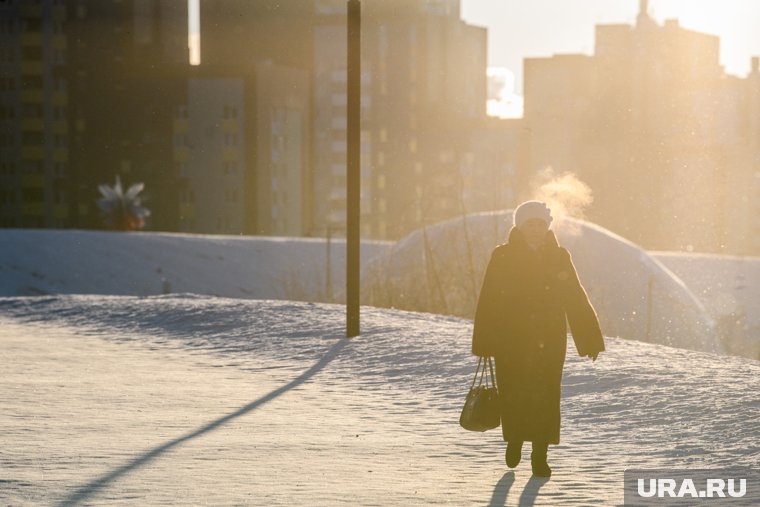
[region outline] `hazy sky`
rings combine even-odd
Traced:
[[[547,56],[558,53],[593,53],[595,24],[625,23],[633,24],[639,9],[639,0],[461,0],[461,17],[471,24],[487,27],[489,31],[489,66],[505,67],[515,72],[517,91],[522,89],[522,59],[526,57]],[[650,0],[650,14],[660,22],[667,18],[678,18],[682,27],[721,36],[721,61],[728,73],[743,76],[749,71],[750,57],[754,55],[760,56],[760,0]]]
[[[524,57],[547,56],[558,53],[593,53],[595,24],[624,23],[633,24],[639,9],[639,0],[461,0],[462,16],[468,23],[489,28],[488,66],[509,68],[516,76],[516,91],[522,91],[522,61]],[[760,56],[760,0],[649,0],[651,15],[660,22],[668,18],[678,18],[683,27],[721,37],[721,61],[728,73],[743,76],[749,71],[751,55]],[[190,31],[198,30],[197,0],[188,0],[190,7]]]

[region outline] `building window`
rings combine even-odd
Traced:
[[[16,60],[14,47],[0,47],[0,60],[8,63],[12,63]]]
[[[223,110],[223,119],[237,118],[238,114],[238,112],[237,107],[234,106],[224,105]]]
[[[0,104],[0,120],[6,120],[6,119],[10,120],[14,119],[15,115],[15,111],[13,107],[11,106],[1,106]]]
[[[31,89],[38,89],[43,88],[43,78],[40,76],[22,76],[22,81],[24,88]]]
[[[15,80],[11,77],[0,77],[0,91],[11,91],[15,90]]]
[[[180,192],[180,201],[185,204],[190,204],[194,203],[194,193],[192,189],[185,189],[181,191]]]
[[[35,146],[40,146],[45,144],[45,136],[40,132],[24,132],[22,136],[22,142],[25,144],[29,144]]]
[[[333,106],[342,107],[348,106],[347,105],[347,95],[344,93],[334,93],[331,97],[331,102]]]
[[[22,188],[22,197],[24,202],[39,202],[44,200],[44,192],[42,188]]]
[[[14,137],[12,134],[0,133],[0,146],[12,146],[14,143]]]
[[[22,25],[25,31],[32,32],[40,32],[42,29],[42,20],[39,18],[29,18],[22,21]]]

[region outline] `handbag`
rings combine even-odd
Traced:
[[[493,369],[492,357],[479,357],[477,369],[460,415],[459,423],[461,427],[467,430],[481,432],[498,427],[500,423],[500,402]],[[491,379],[489,384],[489,370]],[[478,379],[477,387],[475,384]]]

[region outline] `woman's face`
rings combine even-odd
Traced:
[[[520,230],[531,247],[536,248],[542,245],[545,240],[549,225],[544,220],[537,218],[531,218],[522,223],[519,227]]]

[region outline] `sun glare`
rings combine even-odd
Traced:
[[[197,33],[189,33],[189,61],[190,65],[198,65],[201,63],[200,44],[200,34],[196,32]]]
[[[201,61],[200,32],[200,9],[199,0],[188,0],[188,36],[189,58],[189,63],[192,65],[199,65]]]
[[[750,2],[735,0],[716,1],[712,0],[662,0],[651,3],[650,13],[658,20],[677,19],[682,27],[699,32],[721,36],[721,60],[727,72],[733,74],[746,75],[751,65],[747,54],[747,47],[750,39],[755,31],[755,24],[760,11],[760,2]]]

